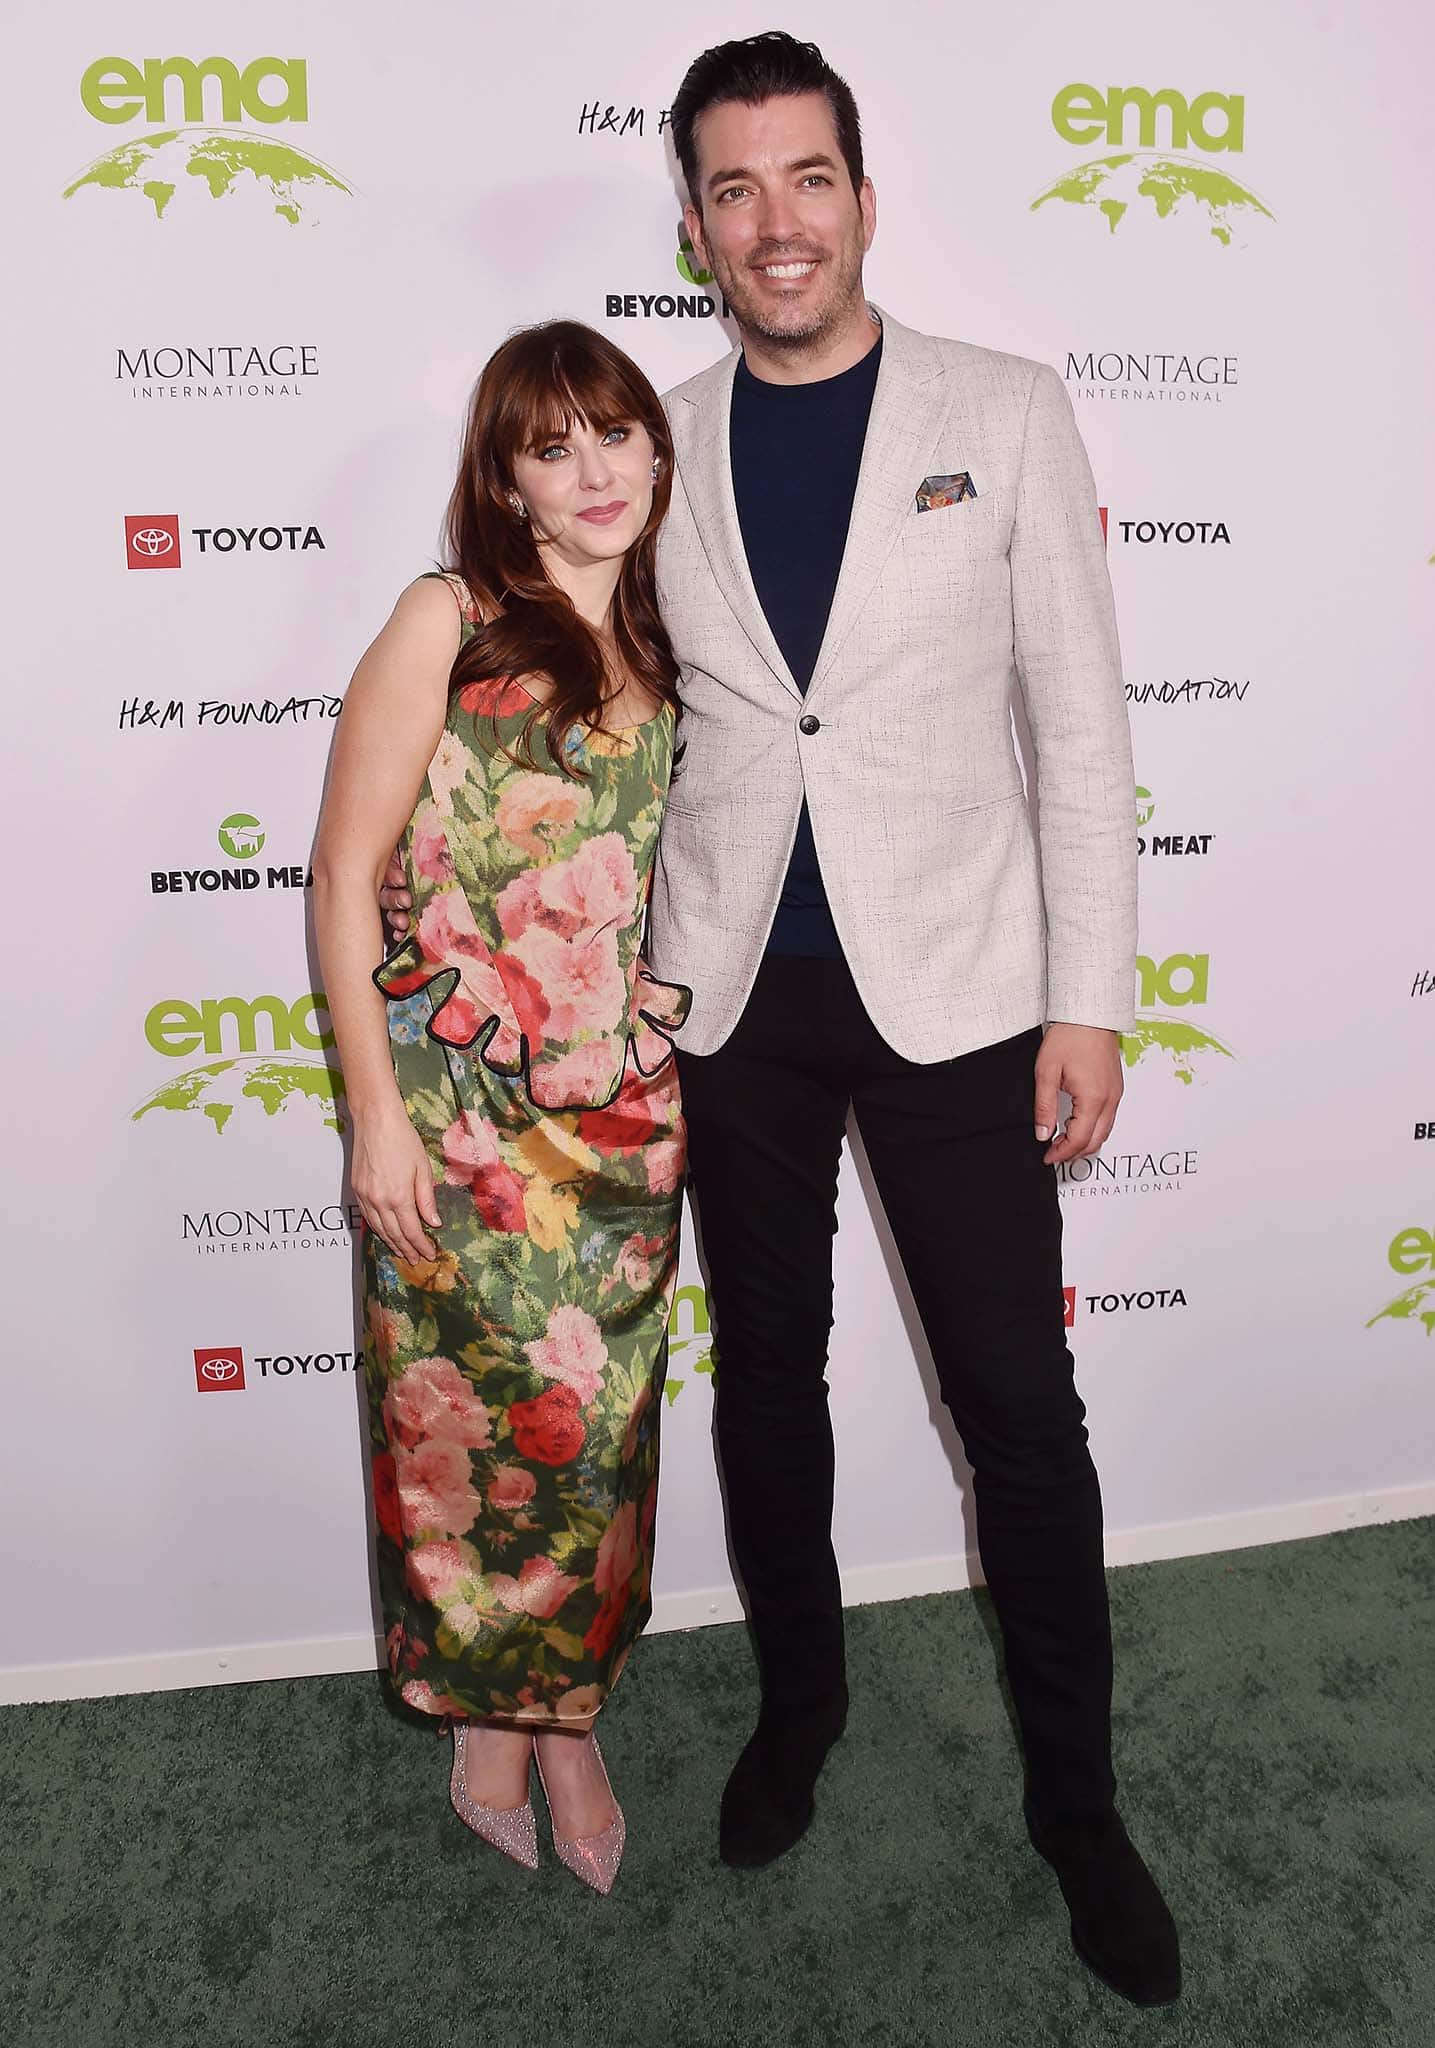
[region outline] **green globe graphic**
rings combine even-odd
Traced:
[[[241,1056],[190,1069],[159,1086],[131,1115],[136,1123],[153,1111],[200,1115],[222,1135],[237,1111],[242,1118],[273,1117],[286,1113],[317,1118],[319,1126],[341,1133],[345,1127],[340,1102],[344,1090],[343,1075],[318,1058]]]
[[[128,141],[102,156],[64,190],[66,200],[86,190],[133,193],[149,203],[159,221],[194,212],[206,201],[221,200],[295,224],[316,225],[323,200],[335,194],[350,196],[350,189],[333,170],[290,146],[240,129],[185,128],[161,131]]]
[[[1253,193],[1222,172],[1194,160],[1150,152],[1127,152],[1084,163],[1061,177],[1030,204],[1033,212],[1052,200],[1091,207],[1102,215],[1113,235],[1133,211],[1151,210],[1160,221],[1174,218],[1204,223],[1208,233],[1224,246],[1231,246],[1235,228],[1259,217],[1273,221],[1274,215]]]
[[[1211,1055],[1234,1059],[1234,1053],[1214,1036],[1184,1021],[1158,1015],[1143,1013],[1137,1016],[1132,1032],[1121,1036],[1122,1060],[1132,1070],[1147,1059],[1167,1060],[1174,1078],[1189,1087],[1197,1077],[1192,1061]]]
[[[1383,1319],[1415,1321],[1422,1325],[1427,1336],[1435,1335],[1435,1279],[1427,1279],[1418,1282],[1404,1291],[1369,1320],[1365,1327],[1371,1328]]]

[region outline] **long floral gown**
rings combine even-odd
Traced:
[[[364,1248],[365,1346],[379,1568],[390,1668],[404,1699],[422,1711],[547,1720],[582,1719],[600,1707],[648,1617],[666,1327],[675,1280],[685,1143],[670,1036],[686,1016],[689,992],[651,979],[638,952],[675,737],[671,710],[619,734],[568,736],[574,781],[552,764],[540,726],[531,769],[508,758],[534,702],[518,683],[501,679],[457,692],[404,842],[414,931],[378,970],[398,1086],[430,1157],[441,1224],[435,1261],[411,1266],[369,1232]]]

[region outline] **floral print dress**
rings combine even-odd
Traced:
[[[502,679],[457,691],[404,843],[414,930],[378,970],[398,1086],[431,1160],[441,1224],[434,1261],[414,1266],[366,1233],[362,1284],[379,1571],[390,1669],[404,1699],[423,1711],[546,1722],[587,1718],[602,1704],[648,1616],[667,1321],[675,1282],[685,1142],[670,1035],[687,1015],[688,991],[652,980],[638,955],[655,849],[673,759],[674,715],[666,706],[645,725],[612,734],[570,734],[566,754],[583,779],[569,779],[551,761],[540,724],[530,766],[510,758],[534,701],[518,682]]]

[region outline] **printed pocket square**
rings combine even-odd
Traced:
[[[969,499],[975,499],[978,495],[975,483],[970,472],[966,471],[952,475],[935,475],[924,478],[916,493],[916,502],[919,513],[945,508]]]

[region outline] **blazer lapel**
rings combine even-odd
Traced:
[[[778,682],[800,702],[802,695],[781,653],[758,598],[748,564],[737,513],[732,480],[729,432],[731,395],[739,354],[735,350],[703,390],[693,397],[681,396],[670,412],[676,462],[690,509],[711,570],[738,622]]]
[[[840,572],[821,648],[807,691],[810,700],[834,664],[913,505],[918,483],[928,471],[930,455],[942,434],[950,398],[932,387],[942,374],[941,358],[924,337],[882,314],[883,349]]]

